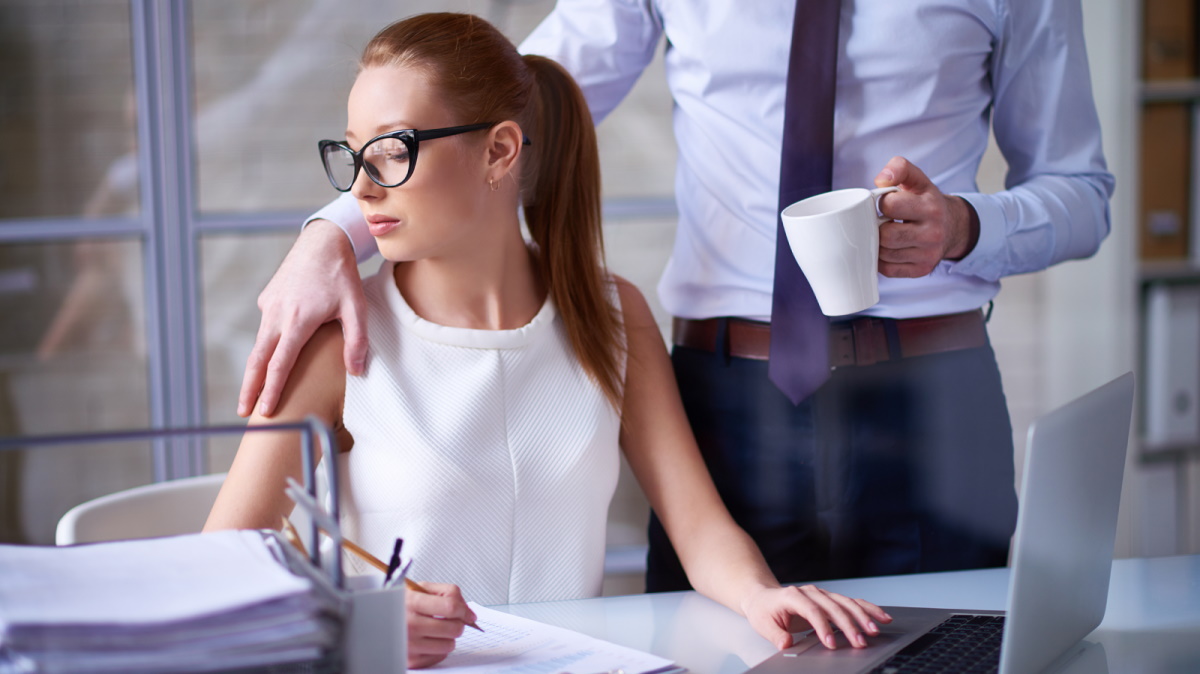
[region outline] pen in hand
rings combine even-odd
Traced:
[[[366,550],[349,540],[343,539],[343,545],[349,550],[380,571],[386,574],[388,571],[388,565],[383,562]],[[404,576],[404,580],[407,589],[424,594],[432,595],[436,593],[431,592],[416,582]],[[476,624],[472,623],[465,623],[471,627],[481,632],[485,631]]]

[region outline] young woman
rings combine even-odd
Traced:
[[[417,668],[441,661],[473,616],[463,597],[486,604],[578,598],[600,593],[606,518],[622,451],[670,535],[696,589],[746,616],[757,631],[781,648],[791,644],[790,628],[811,625],[831,648],[833,623],[858,647],[890,617],[870,603],[806,587],[780,588],[751,539],[732,521],[714,488],[684,417],[665,347],[645,300],[631,284],[608,274],[603,263],[598,155],[593,125],[578,87],[558,64],[537,56],[521,56],[502,34],[477,16],[431,13],[390,25],[367,44],[349,100],[346,142],[321,141],[321,156],[333,185],[356,196],[386,262],[366,283],[371,351],[363,376],[346,376],[340,328],[327,324],[304,349],[272,420],[298,419],[314,413],[339,430],[344,534],[385,559],[398,535],[414,560],[411,574],[435,589],[436,595],[408,594],[409,665]],[[297,443],[273,434],[246,434],[205,529],[275,527],[292,506],[282,491],[286,477],[301,474]],[[523,239],[518,211],[522,204],[532,243]]]

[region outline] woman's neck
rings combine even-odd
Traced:
[[[520,328],[530,322],[544,304],[546,293],[538,277],[533,256],[521,236],[519,228],[504,228],[512,234],[503,236],[497,241],[477,241],[452,254],[398,263],[395,268],[394,279],[400,292],[417,315],[430,322],[445,326],[489,330],[503,330]]]

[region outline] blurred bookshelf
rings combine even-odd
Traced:
[[[1164,507],[1156,524],[1176,532],[1176,552],[1200,549],[1200,46],[1200,0],[1143,0],[1140,4],[1139,79],[1140,144],[1138,211],[1138,276],[1142,378],[1140,386],[1139,456],[1154,483],[1157,497]]]
[[[1196,232],[1200,218],[1200,199],[1195,198],[1197,181],[1200,177],[1200,128],[1200,66],[1197,62],[1197,20],[1200,16],[1200,0],[1142,0],[1142,17],[1140,114],[1141,135],[1139,222],[1139,258],[1143,265],[1157,269],[1176,264],[1180,270],[1200,260],[1200,236]]]

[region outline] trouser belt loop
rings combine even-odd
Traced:
[[[888,346],[888,341],[884,333],[883,320],[872,317],[865,317],[851,321],[851,331],[853,335],[855,365],[866,366],[889,359]]]
[[[903,357],[901,342],[896,320],[884,319],[882,322],[887,344],[888,352],[891,359],[898,359]]]
[[[719,317],[716,324],[715,352],[722,357],[724,366],[729,366],[731,357],[730,352],[729,320],[728,317]]]
[[[856,364],[854,356],[855,350],[854,337],[850,329],[831,329],[830,339],[831,369],[835,369],[839,367],[850,366]]]

